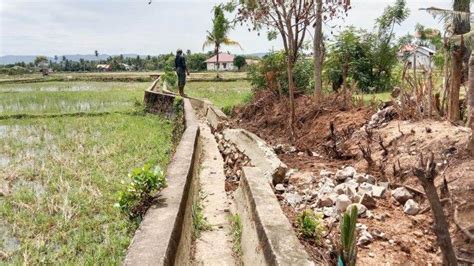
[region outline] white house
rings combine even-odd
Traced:
[[[409,44],[401,48],[399,55],[405,61],[409,62],[410,68],[414,68],[421,69],[423,68],[428,69],[433,67],[432,58],[435,53],[435,51],[427,47]]]
[[[205,61],[207,65],[207,70],[209,71],[213,71],[217,69],[219,66],[219,70],[228,71],[234,71],[238,68],[233,65],[234,57],[233,55],[226,53],[220,53],[219,56],[219,62],[217,65],[217,55],[215,55]]]

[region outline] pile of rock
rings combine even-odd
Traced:
[[[420,210],[419,204],[413,200],[413,195],[407,188],[403,187],[398,187],[392,191],[392,197],[398,202],[404,206],[403,208],[404,212],[405,213],[409,215],[417,215]]]
[[[385,198],[385,194],[388,184],[381,182],[377,184],[375,178],[370,175],[356,172],[355,168],[348,166],[334,173],[324,170],[320,172],[321,179],[318,184],[319,190],[317,194],[316,200],[313,204],[315,211],[322,212],[325,216],[337,218],[341,214],[353,206],[357,206],[359,216],[364,217],[371,216],[369,209],[376,208],[376,198]]]
[[[326,224],[331,224],[340,219],[342,214],[356,206],[358,210],[359,217],[371,218],[382,221],[385,219],[385,215],[374,215],[371,210],[377,207],[377,200],[388,196],[389,182],[377,182],[373,176],[363,173],[358,173],[353,166],[347,166],[335,172],[325,170],[321,170],[318,179],[310,172],[297,172],[290,170],[287,179],[302,180],[305,185],[303,189],[299,189],[291,184],[286,186],[282,184],[275,185],[275,189],[278,198],[299,211],[310,208],[316,212],[323,213]],[[406,187],[400,187],[390,191],[394,200],[402,205],[405,213],[409,215],[416,215],[420,210],[418,203],[415,202],[413,194]],[[379,232],[375,230],[369,231],[366,225],[362,224],[357,224],[358,238],[358,245],[367,245],[377,239],[385,241],[390,241],[383,232]]]
[[[243,174],[242,169],[243,166],[251,166],[250,159],[244,154],[240,151],[238,149],[234,144],[228,141],[224,137],[222,133],[216,132],[215,137],[218,144],[218,148],[223,157],[224,161],[224,172],[227,180],[232,181],[239,181]]]

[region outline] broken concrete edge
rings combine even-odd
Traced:
[[[266,264],[271,265],[315,265],[296,236],[292,226],[287,218],[284,214],[271,186],[263,176],[263,174],[257,167],[243,167],[244,174],[240,181],[240,184],[237,193],[241,193],[243,201],[236,202],[239,210],[245,209],[250,213],[249,216],[253,220],[254,226],[243,230],[255,230],[260,246],[263,250],[263,254]]]
[[[160,80],[160,76],[158,74],[158,77],[154,80],[152,84],[147,90],[148,91],[155,91],[155,87],[156,87]],[[151,77],[153,76],[151,75],[150,75]]]
[[[269,146],[265,141],[254,134],[244,129],[239,128],[235,129],[228,128],[222,131],[224,138],[232,143],[243,153],[250,158],[252,165],[259,168],[263,172],[264,176],[268,182],[274,185],[281,183],[283,183],[286,173],[288,169],[287,165],[282,162],[275,153],[272,147]]]
[[[172,265],[180,261],[187,261],[191,260],[189,252],[184,252],[191,249],[191,237],[189,233],[182,233],[187,229],[183,227],[191,222],[187,220],[192,219],[190,211],[194,193],[193,181],[196,172],[195,163],[199,161],[197,148],[199,132],[199,125],[193,109],[189,100],[184,98],[185,130],[168,167],[166,174],[168,186],[159,193],[157,203],[150,208],[144,216],[130,244],[123,265]],[[169,103],[172,97],[174,101],[174,95],[163,93],[146,91],[147,96],[156,100],[154,104]],[[167,110],[162,107],[156,107],[151,110]]]

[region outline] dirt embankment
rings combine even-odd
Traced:
[[[426,156],[433,152],[437,163],[438,176],[435,182],[439,189],[440,197],[444,199],[444,206],[450,225],[450,230],[457,254],[468,261],[474,259],[474,244],[454,221],[456,207],[460,210],[456,216],[462,219],[474,221],[474,214],[470,205],[474,199],[474,158],[466,156],[465,147],[471,131],[467,128],[455,126],[448,122],[432,120],[412,121],[402,121],[397,118],[397,113],[389,112],[382,114],[373,108],[359,107],[344,110],[341,99],[334,97],[329,98],[317,105],[310,96],[301,95],[296,98],[296,139],[292,144],[288,125],[289,111],[287,99],[268,92],[258,92],[251,103],[235,111],[233,124],[253,132],[274,146],[279,156],[289,167],[297,169],[300,173],[288,177],[285,184],[285,191],[279,198],[286,214],[296,227],[295,217],[298,212],[306,208],[318,209],[318,199],[306,195],[314,195],[319,193],[317,184],[323,182],[321,170],[336,172],[347,166],[353,166],[359,174],[375,176],[375,183],[390,182],[386,197],[377,199],[376,207],[370,210],[370,215],[360,218],[359,222],[368,227],[369,233],[382,232],[384,236],[377,238],[366,245],[360,246],[358,258],[360,263],[373,265],[381,262],[426,264],[430,262],[440,263],[441,256],[433,229],[433,220],[429,208],[429,204],[423,194],[423,190],[411,171],[421,154]],[[421,211],[416,215],[407,215],[404,211],[404,206],[390,196],[394,188],[406,186],[412,191]],[[308,251],[316,257],[320,257],[322,253],[337,237],[337,226],[324,242],[317,245],[311,241],[301,239]],[[303,196],[301,202],[290,206],[284,196],[290,193]],[[331,122],[335,129],[332,135],[330,130]],[[332,255],[326,254],[326,259]]]

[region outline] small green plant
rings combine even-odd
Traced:
[[[356,206],[353,206],[353,208],[345,213],[341,222],[340,227],[340,234],[341,234],[339,246],[338,266],[352,266],[356,264],[357,251],[356,240],[356,227],[358,211]]]
[[[239,215],[235,214],[230,216],[231,228],[231,232],[233,240],[233,252],[239,256],[241,256],[242,252],[241,240],[242,238],[242,228],[243,228],[241,219]]]
[[[212,226],[209,224],[204,216],[203,212],[203,208],[200,202],[201,201],[195,202],[192,205],[192,214],[193,230],[195,239],[200,237],[202,231],[207,231],[212,229]]]
[[[317,214],[310,210],[305,210],[298,215],[297,220],[298,227],[300,232],[305,238],[312,239],[319,241],[323,234],[324,228],[322,217],[323,218],[321,214]]]
[[[119,192],[117,206],[124,212],[128,214],[131,219],[141,217],[146,212],[154,197],[152,193],[162,189],[162,188],[166,187],[166,178],[162,169],[158,165],[153,168],[150,164],[146,164],[141,168],[136,168],[131,171],[128,176],[131,181],[126,187],[125,189]]]
[[[176,87],[178,79],[176,74],[171,68],[167,67],[166,66],[164,74],[161,77],[161,78],[167,85],[169,89],[172,89]]]

